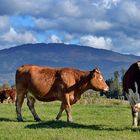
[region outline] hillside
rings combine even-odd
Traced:
[[[133,63],[138,60],[140,60],[140,57],[132,55],[125,55],[117,53],[112,51],[101,49],[97,49],[85,46],[60,44],[49,44],[39,43],[37,44],[27,44],[10,48],[8,49],[0,50],[0,83],[11,82],[9,83],[14,83],[14,77],[16,69],[20,66],[24,64],[29,64],[46,65],[52,67],[72,67],[79,68],[85,70],[91,70],[96,67],[99,67],[103,74],[106,79],[110,78],[114,71],[117,70],[121,70],[122,68],[126,69]]]

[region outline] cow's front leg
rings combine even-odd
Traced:
[[[140,126],[140,112],[138,112],[138,126]]]
[[[72,116],[71,113],[71,106],[70,105],[66,105],[66,108],[65,108],[67,116],[67,122],[73,122]]]
[[[136,128],[138,125],[138,112],[134,112],[132,108],[132,114],[133,120],[132,124],[133,128]]]
[[[71,108],[70,101],[69,94],[65,94],[65,102],[64,100],[65,109],[67,116],[67,122],[73,122],[72,116],[71,113]]]

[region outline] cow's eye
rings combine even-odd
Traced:
[[[103,78],[101,75],[99,78],[100,81],[104,79]]]
[[[95,76],[95,74],[92,74],[92,78],[96,77]]]

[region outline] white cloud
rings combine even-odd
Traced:
[[[50,20],[43,18],[34,18],[34,20],[36,28],[40,29],[41,30],[54,29],[58,28],[59,27],[58,23],[54,20]]]
[[[47,21],[46,20],[42,18],[36,19],[34,17],[35,25],[40,29],[45,29],[47,25]]]
[[[74,1],[70,0],[67,0],[63,1],[58,1],[57,4],[55,0],[56,7],[55,5],[55,7],[58,13],[55,13],[58,14],[59,13],[60,14],[64,16],[71,17],[76,17],[80,16],[81,13],[79,8],[78,5],[75,4]]]
[[[0,16],[0,32],[2,32],[8,30],[9,30],[10,26],[9,19],[7,16]]]
[[[102,0],[102,6],[105,8],[109,9],[113,6],[115,6],[122,0]]]
[[[43,18],[37,18],[39,19],[34,19],[36,27],[37,28],[41,30],[48,30],[50,29],[62,31],[72,33],[84,33],[88,34],[91,33],[95,33],[96,31],[100,31],[109,30],[112,26],[112,24],[110,22],[101,20],[97,21],[94,19],[85,18],[76,20],[75,18],[59,18],[55,20],[54,18],[54,20],[50,20]]]
[[[139,55],[140,49],[140,42],[139,38],[136,38],[128,36],[122,32],[118,33],[118,38],[114,39],[113,37],[113,41],[114,47],[111,49],[114,51],[126,54],[132,54]]]
[[[122,10],[124,11],[126,18],[124,19],[129,19],[125,21],[129,22],[128,21],[134,24],[136,24],[133,22],[139,22],[140,24],[140,13],[139,15],[140,11],[140,5],[133,1],[128,1],[124,2],[124,4],[122,6]]]
[[[56,35],[52,35],[47,39],[47,43],[62,43],[61,39],[57,36]]]
[[[112,27],[111,23],[110,23],[106,21],[97,21],[93,19],[84,18],[82,19],[77,19],[79,20],[73,19],[68,19],[70,20],[64,19],[63,19],[59,21],[60,25],[60,29],[65,30],[63,31],[67,31],[71,33],[83,33],[85,34],[94,33],[98,31],[101,31],[110,29]]]
[[[2,37],[3,41],[8,42],[14,44],[19,44],[30,43],[34,43],[38,41],[36,39],[33,35],[33,34],[27,31],[25,33],[25,31],[22,33],[17,33],[14,28],[10,28],[9,32],[8,32],[1,36],[1,39]]]
[[[89,34],[90,33],[94,33],[97,31],[107,30],[111,28],[112,24],[104,18],[104,14],[105,14],[101,8],[94,8],[90,1],[80,0],[63,0],[59,1],[53,0],[42,0],[35,2],[32,0],[28,1],[28,0],[21,1],[15,0],[11,0],[10,2],[6,0],[1,0],[3,1],[1,6],[0,7],[0,11],[4,11],[5,10],[1,7],[6,7],[6,5],[10,4],[10,9],[6,9],[5,13],[11,15],[23,15],[30,16],[34,17],[35,20],[34,20],[36,27],[34,27],[43,30],[51,29],[54,30],[54,29],[62,31],[80,33],[85,33]],[[9,12],[6,11],[10,10]]]
[[[81,14],[80,13],[78,6],[75,4],[75,0],[63,0],[59,1],[53,0],[29,0],[31,1],[27,0],[22,1],[16,0],[1,0],[0,11],[0,13],[4,14],[15,15],[31,15],[35,17],[59,17],[60,15],[65,16],[71,17],[72,16],[76,17]],[[8,9],[7,7],[8,5]]]
[[[84,45],[93,47],[103,49],[111,49],[113,45],[112,44],[112,40],[109,38],[99,37],[88,35],[89,36],[85,36],[81,37],[80,42],[81,45]]]
[[[58,43],[63,41],[65,43],[76,43],[80,41],[81,45],[87,45],[99,48],[111,49],[118,52],[123,53],[129,53],[138,54],[139,50],[140,42],[140,30],[139,32],[140,24],[140,1],[136,0],[59,0],[61,1],[53,0],[26,0],[22,1],[16,0],[1,0],[0,9],[0,44],[4,46],[25,43],[33,42],[37,42],[37,36],[38,40],[45,41],[46,36],[50,36],[47,40],[47,42],[53,42]],[[9,19],[11,16],[15,16],[15,22]],[[17,16],[21,17],[22,15],[22,19],[16,21]],[[29,19],[24,17],[29,17],[33,19],[32,21],[26,21]],[[123,35],[117,33],[121,31]],[[19,23],[15,23],[17,22],[21,22],[21,27]],[[58,35],[50,35],[54,33]]]
[[[64,42],[68,44],[69,43],[74,39],[74,35],[70,34],[65,34],[64,38]]]
[[[140,56],[140,51],[135,54],[138,56]]]

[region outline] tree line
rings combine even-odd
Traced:
[[[9,83],[5,83],[1,85],[0,86],[0,91],[3,90],[7,89],[16,88],[15,85],[10,85]]]
[[[106,96],[108,98],[123,99],[124,99],[123,91],[122,84],[122,80],[124,75],[126,71],[125,69],[121,69],[121,71],[114,71],[113,77],[110,78],[106,80],[107,85],[108,83],[109,89],[108,93],[104,94],[103,92],[100,92],[101,97],[102,96]]]
[[[125,69],[121,69],[121,71],[114,71],[113,76],[110,78],[106,80],[106,84],[107,83],[109,87],[109,91],[106,93],[100,92],[100,96],[106,96],[108,98],[123,99],[124,99],[123,91],[122,86],[122,80],[124,75],[126,71]],[[15,88],[15,85],[11,86],[9,83],[5,83],[2,85],[0,85],[0,90],[12,88]],[[93,92],[94,94],[96,94],[95,90],[94,92],[93,91],[89,91],[87,92],[82,96],[93,96]]]

